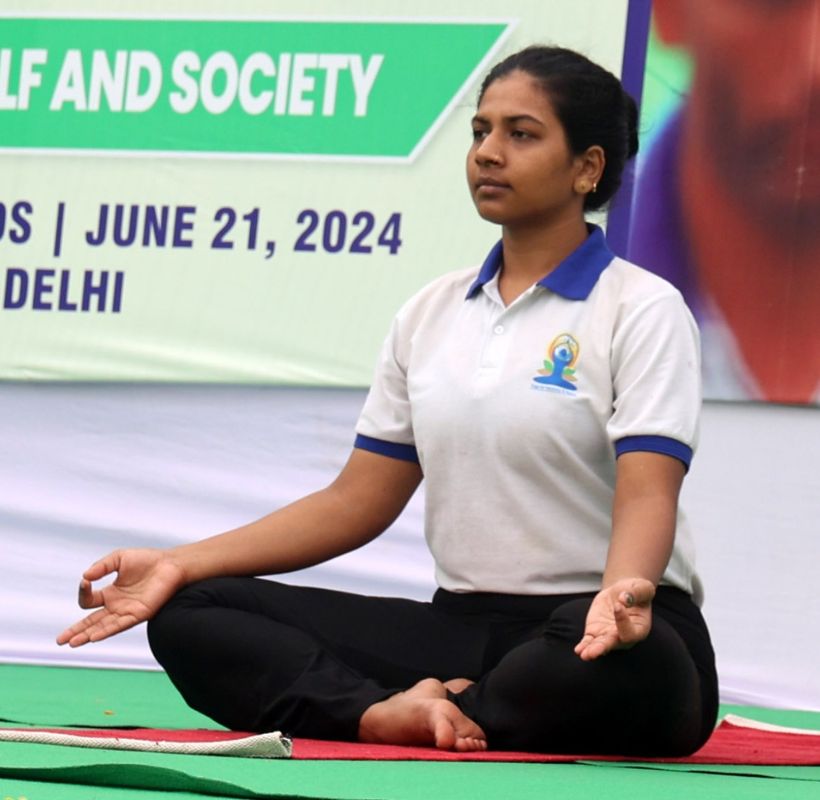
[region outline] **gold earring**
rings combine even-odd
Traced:
[[[590,188],[589,184],[585,181],[579,184],[579,190],[578,188],[579,193],[581,193],[586,194],[590,189]]]

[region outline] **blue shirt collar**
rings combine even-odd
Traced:
[[[553,270],[536,284],[564,297],[571,300],[586,300],[603,271],[614,257],[606,242],[604,234],[600,227],[588,224],[589,235],[583,243],[571,253]],[[484,284],[488,283],[497,273],[502,263],[503,249],[502,242],[498,241],[493,247],[484,261],[477,277],[468,291],[466,299],[474,297]]]

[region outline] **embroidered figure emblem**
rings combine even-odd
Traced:
[[[532,378],[535,383],[554,386],[573,391],[577,391],[575,372],[575,365],[578,359],[580,348],[578,341],[569,333],[562,333],[555,337],[547,349],[547,356],[543,362],[544,368],[538,370],[539,375]]]

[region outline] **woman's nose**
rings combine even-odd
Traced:
[[[480,164],[499,164],[503,160],[499,149],[497,145],[497,141],[491,136],[487,134],[480,142],[475,154],[476,161]]]

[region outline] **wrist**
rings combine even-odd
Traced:
[[[645,582],[651,584],[653,588],[656,588],[660,581],[660,577],[644,572],[635,571],[629,572],[614,572],[605,571],[602,578],[601,589],[608,589],[613,587],[622,586],[633,582],[637,582],[641,583]]]
[[[198,568],[198,560],[192,550],[195,545],[182,545],[164,550],[162,557],[165,562],[178,573],[181,588],[202,579],[207,576],[198,572],[202,571]]]

